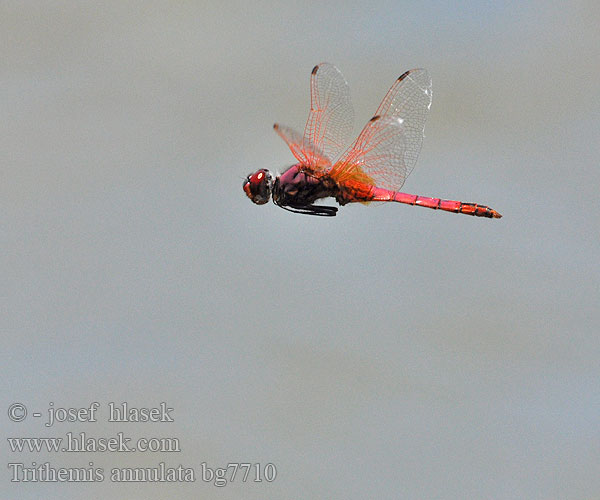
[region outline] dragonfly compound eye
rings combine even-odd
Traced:
[[[269,171],[265,169],[261,169],[253,174],[251,174],[245,182],[243,188],[247,196],[256,204],[264,204],[268,202],[270,197],[272,185],[272,177]]]

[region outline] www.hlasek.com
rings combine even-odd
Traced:
[[[157,467],[134,467],[114,468],[107,471],[100,467],[95,467],[93,462],[89,462],[89,467],[79,467],[75,468],[55,467],[48,462],[39,465],[32,461],[31,468],[22,463],[8,463],[12,482],[101,482],[108,478],[113,482],[195,482],[197,478],[196,469],[180,465],[176,467],[169,467],[163,462],[159,463]],[[277,475],[277,470],[274,464],[268,463],[263,466],[258,463],[229,463],[226,467],[212,468],[204,462],[200,464],[198,476],[203,482],[212,483],[219,488],[236,481],[260,483],[264,481],[268,483],[273,482]]]
[[[10,451],[14,453],[21,452],[48,452],[52,453],[109,452],[177,452],[181,451],[179,439],[175,437],[141,437],[132,444],[130,437],[126,437],[123,432],[119,432],[113,437],[91,437],[85,431],[77,433],[67,432],[65,437],[7,437]]]

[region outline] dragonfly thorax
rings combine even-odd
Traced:
[[[256,204],[262,205],[269,201],[273,187],[273,176],[269,170],[265,169],[260,169],[254,173],[247,176],[248,177],[244,180],[243,187],[244,191],[248,197]]]

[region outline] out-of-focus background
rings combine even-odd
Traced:
[[[301,499],[428,498],[600,498],[600,378],[599,301],[600,9],[594,1],[501,3],[487,2],[203,2],[3,2],[0,7],[1,79],[0,172],[2,311],[1,418],[3,431],[1,497],[14,499],[139,498]],[[242,178],[258,168],[283,169],[295,160],[270,127],[276,120],[302,130],[309,107],[309,70],[321,60],[336,63],[350,83],[359,132],[397,76],[411,67],[427,67],[433,78],[434,97],[419,163],[403,189],[411,193],[487,204],[505,215],[500,221],[474,218],[400,205],[346,206],[332,219],[294,215],[272,206],[254,207],[241,191]],[[83,453],[11,452],[6,437],[63,436],[84,431],[89,437],[177,437],[181,453]],[[106,480],[96,483],[11,482],[9,463],[33,464],[104,469]],[[159,466],[194,467],[196,483],[111,483],[110,468]],[[216,469],[237,461],[276,465],[275,482],[234,481],[223,488],[202,480],[201,463]],[[125,401],[135,407],[172,406],[174,423],[108,423],[106,404]],[[100,402],[99,422],[45,424],[48,407],[86,407]],[[6,411],[15,401],[27,405],[26,421],[11,422]]]

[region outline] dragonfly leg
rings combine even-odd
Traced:
[[[325,216],[329,217],[336,216],[338,209],[337,207],[317,205],[294,206],[278,205],[282,208],[288,211],[295,213],[318,216]]]

